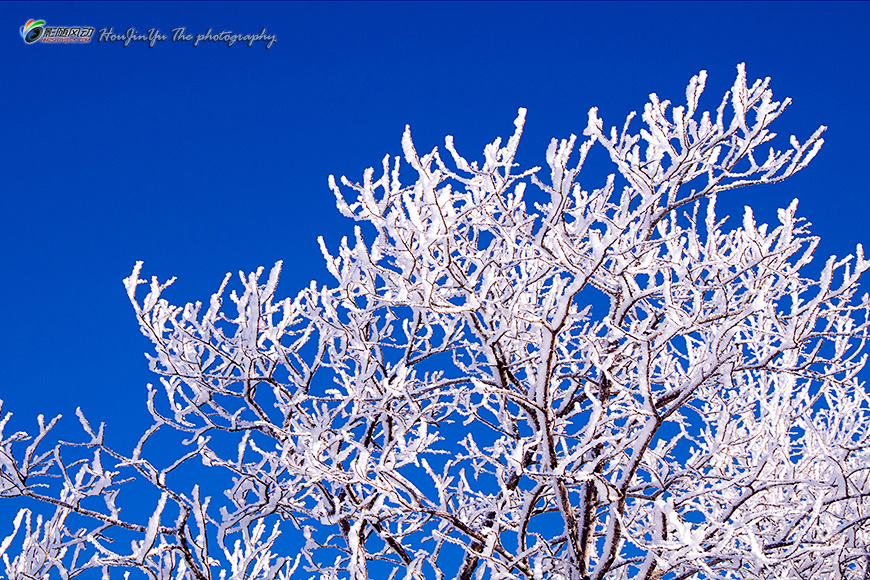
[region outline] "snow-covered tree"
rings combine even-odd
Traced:
[[[698,112],[706,74],[692,78],[682,107],[652,95],[641,116],[643,128],[634,134],[631,121],[607,131],[593,108],[582,139],[553,140],[546,152],[547,171],[517,169],[515,157],[526,115],[520,108],[512,137],[486,146],[482,163],[467,161],[447,136],[444,157],[436,150],[420,156],[407,130],[401,143],[411,180],[399,158],[384,157],[382,173],[368,169],[360,183],[329,178],[340,212],[362,224],[336,250],[319,241],[333,283],[309,285],[293,297],[278,297],[280,266],[240,276],[241,289],[227,293],[229,274],[208,302],[173,306],[164,297],[169,284],[153,279],[143,299],[139,263],[124,282],[142,331],[154,343],[150,363],[161,385],[149,388],[148,408],[155,422],[130,453],[113,450],[79,410],[85,438],[77,443],[48,443],[54,422],[39,418],[39,433],[0,434],[0,495],[32,497],[57,507],[50,519],[22,509],[0,547],[8,579],[116,575],[131,567],[161,579],[369,578],[442,579],[867,579],[870,575],[870,414],[867,391],[859,377],[868,330],[868,297],[856,298],[859,277],[870,265],[862,254],[827,260],[818,278],[806,273],[818,241],[796,214],[797,202],[778,212],[778,226],[758,225],[748,207],[738,228],[715,214],[717,196],[743,186],[779,182],[804,168],[821,147],[823,127],[786,151],[760,151],[775,136],[768,128],[791,101],[774,101],[766,79],[748,85],[743,66],[715,113]],[[603,146],[616,172],[587,190],[577,181],[588,152]],[[180,432],[177,454],[170,461],[156,440]],[[119,509],[151,501],[144,516]]]

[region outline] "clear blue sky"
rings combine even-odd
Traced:
[[[496,135],[509,136],[518,106],[529,110],[520,159],[528,165],[542,164],[548,139],[583,132],[589,107],[598,106],[606,124],[621,125],[627,112],[641,109],[650,91],[679,102],[689,78],[703,68],[710,72],[704,108],[715,108],[743,61],[751,79],[770,75],[775,97],[793,97],[794,105],[776,124],[783,148],[790,133],[804,139],[820,124],[829,125],[824,149],[807,170],[783,185],[739,191],[721,204],[734,216],[748,202],[766,222],[795,196],[823,239],[820,258],[852,251],[856,242],[867,242],[868,54],[869,3],[688,3],[215,3],[5,2],[0,5],[0,122],[6,142],[0,161],[0,190],[3,196],[0,265],[0,396],[17,416],[16,427],[32,427],[36,413],[63,414],[75,428],[74,407],[81,406],[93,422],[110,422],[109,436],[132,442],[146,424],[145,383],[154,381],[142,353],[150,347],[139,331],[121,282],[137,260],[145,260],[144,275],[180,278],[167,296],[176,303],[208,299],[227,271],[250,270],[284,259],[283,295],[293,294],[313,278],[329,281],[315,239],[321,233],[333,249],[352,226],[336,212],[326,179],[330,173],[357,178],[387,153],[398,154],[404,124],[410,124],[419,150],[443,145],[444,134],[454,134],[459,151],[474,159]],[[168,31],[181,26],[194,33],[226,29],[245,34],[266,30],[278,38],[273,47],[162,42],[155,45],[93,42],[81,46],[25,45],[18,30],[28,19],[44,19],[48,25]],[[586,183],[601,181],[604,173],[585,175]]]

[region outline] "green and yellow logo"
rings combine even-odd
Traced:
[[[25,43],[30,44],[37,42],[44,32],[45,21],[41,20],[36,20],[30,19],[25,25],[20,28],[21,35]]]

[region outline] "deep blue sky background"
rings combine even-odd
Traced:
[[[704,108],[713,110],[735,77],[735,64],[746,61],[749,79],[770,76],[776,98],[793,97],[794,104],[776,124],[784,148],[791,133],[803,140],[821,123],[829,126],[823,150],[807,170],[782,185],[740,190],[719,205],[739,222],[742,204],[752,204],[760,220],[769,221],[795,196],[823,242],[817,263],[831,253],[851,253],[856,242],[867,242],[868,54],[869,3],[373,3],[164,3],[0,3],[0,122],[5,142],[0,160],[0,190],[3,196],[0,267],[0,397],[17,418],[14,426],[32,428],[36,413],[64,414],[75,428],[74,408],[81,405],[93,422],[110,422],[110,440],[133,442],[148,423],[144,384],[155,381],[142,354],[150,345],[140,333],[121,282],[137,260],[145,260],[144,276],[179,277],[167,296],[175,303],[208,299],[227,271],[252,270],[284,259],[283,296],[314,279],[329,281],[315,239],[322,233],[333,249],[353,225],[336,212],[326,179],[331,172],[358,180],[366,166],[378,166],[385,153],[399,154],[402,130],[410,123],[419,151],[443,145],[444,134],[454,134],[459,150],[474,160],[495,136],[510,136],[518,106],[530,109],[519,158],[527,165],[542,164],[548,139],[583,133],[589,107],[598,106],[607,125],[621,125],[627,112],[641,109],[651,91],[680,104],[689,78],[703,68],[710,72]],[[45,20],[49,26],[79,25],[116,30],[185,27],[196,34],[210,28],[250,34],[265,28],[279,40],[272,48],[163,42],[154,47],[93,42],[80,46],[24,45],[18,28],[31,18]],[[606,174],[590,172],[582,179],[587,188],[596,187]]]

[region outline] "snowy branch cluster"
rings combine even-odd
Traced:
[[[486,146],[482,163],[467,161],[446,138],[447,159],[436,150],[419,156],[408,130],[403,138],[404,159],[414,176],[410,186],[400,180],[401,159],[385,157],[381,175],[369,168],[360,183],[330,180],[340,212],[362,224],[335,251],[319,240],[333,283],[305,288],[292,299],[277,296],[280,266],[240,276],[241,292],[228,292],[229,275],[208,303],[173,306],[163,296],[168,285],[153,279],[141,298],[140,262],[124,282],[142,331],[152,342],[151,369],[160,375],[160,387],[149,387],[148,408],[155,422],[131,453],[115,452],[79,411],[86,438],[77,443],[47,443],[55,421],[39,420],[39,433],[0,434],[0,496],[26,496],[55,505],[55,514],[43,520],[24,508],[0,537],[5,577],[13,579],[123,574],[124,567],[156,579],[564,579],[868,579],[870,572],[870,416],[867,390],[859,378],[868,330],[868,298],[856,296],[859,277],[870,265],[863,254],[828,260],[817,279],[805,273],[818,241],[796,215],[796,202],[779,211],[777,226],[758,225],[748,207],[739,228],[726,229],[714,209],[720,191],[783,180],[805,167],[822,145],[821,128],[802,144],[792,136],[790,151],[760,151],[774,136],[768,127],[790,103],[774,101],[766,79],[748,86],[742,65],[734,85],[713,114],[697,110],[706,74],[691,79],[683,107],[650,96],[639,131],[605,129],[593,108],[582,139],[553,140],[546,153],[548,172],[518,171],[515,157],[526,115],[521,108],[512,137]],[[585,190],[577,180],[587,155],[597,143],[605,149],[617,170],[598,189]],[[147,450],[163,432],[183,434],[174,458]],[[146,496],[152,503],[140,520],[118,507]],[[199,473],[200,485],[182,487],[184,469]],[[545,202],[529,204],[523,198],[530,184]]]

